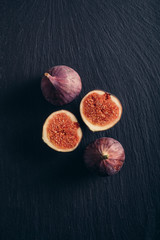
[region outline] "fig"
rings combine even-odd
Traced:
[[[76,118],[71,112],[65,110],[61,110],[54,112],[48,116],[43,126],[42,137],[43,141],[51,148],[57,151],[64,152],[69,152],[75,150],[79,144],[81,140],[82,136],[82,132],[79,124]]]
[[[80,110],[81,116],[86,125],[88,126],[91,131],[101,131],[106,130],[112,127],[120,120],[122,113],[122,106],[120,102],[117,97],[114,96],[107,92],[100,90],[96,90],[89,92],[82,100],[80,104]]]
[[[104,137],[96,140],[92,143],[87,146],[84,154],[84,158],[85,164],[89,170],[103,176],[109,175],[113,175],[119,172],[123,165],[125,160],[125,153],[123,148],[121,144],[116,140],[112,138]]]
[[[76,71],[69,67],[62,65],[58,65],[60,66],[55,66],[48,70],[49,71],[44,74],[44,76],[41,81],[41,88],[43,95],[47,101],[54,105],[59,106],[69,103],[72,101],[80,94],[82,87],[81,79],[79,75]]]

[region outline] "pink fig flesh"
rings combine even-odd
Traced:
[[[49,71],[44,74],[44,76],[41,81],[41,88],[43,95],[47,101],[48,101],[54,105],[59,106],[69,103],[72,101],[80,94],[82,87],[81,79],[79,75],[76,71],[69,67],[62,65],[58,65],[60,66],[55,66],[48,70]]]
[[[92,143],[88,145],[85,151],[84,156],[84,160],[87,167],[91,171],[104,176],[107,175],[113,175],[119,172],[123,165],[125,160],[125,153],[123,148],[121,144],[116,140],[112,138],[104,137],[96,140]]]

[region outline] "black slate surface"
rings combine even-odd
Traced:
[[[5,0],[0,6],[1,18],[0,89],[0,206],[1,210],[0,219],[0,240],[7,240],[62,240],[91,240],[115,239],[122,240],[155,240],[160,239],[160,134],[159,126],[160,122],[160,13],[160,2],[155,0],[116,1],[100,0],[69,0],[13,1]],[[71,153],[66,154],[55,152],[47,147],[41,140],[41,131],[44,120],[50,113],[60,108],[55,107],[45,101],[40,91],[40,78],[50,66],[64,64],[73,68],[79,73],[82,79],[83,89],[79,97],[64,108],[73,112],[80,121],[84,137],[78,149]],[[123,106],[123,115],[121,121],[111,129],[105,132],[93,133],[89,131],[80,118],[79,105],[81,99],[88,91],[99,88],[111,92],[119,98]],[[86,145],[98,137],[110,136],[121,142],[125,149],[126,155],[126,161],[121,171],[115,176],[106,178],[90,175],[86,170],[83,164],[83,152]]]

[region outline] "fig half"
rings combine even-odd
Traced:
[[[81,140],[82,136],[82,132],[79,124],[76,118],[71,112],[65,110],[61,110],[59,111],[53,112],[46,120],[43,126],[42,137],[43,141],[51,148],[57,151],[64,152],[69,152],[75,150],[79,144]]]
[[[119,172],[123,165],[125,160],[125,153],[123,148],[121,144],[116,140],[112,138],[104,137],[96,140],[92,143],[88,145],[85,151],[84,156],[84,160],[86,165],[89,170],[103,176],[108,175],[113,175]]]
[[[80,110],[81,116],[86,125],[88,126],[91,131],[101,131],[106,130],[112,127],[120,120],[122,113],[122,106],[120,102],[117,97],[114,96],[107,92],[100,90],[96,90],[89,92],[82,100],[80,104]]]

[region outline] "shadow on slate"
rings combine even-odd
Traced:
[[[22,161],[24,166],[28,167],[27,165],[34,169],[35,167],[38,172],[36,181],[42,181],[47,184],[51,183],[51,184],[59,179],[66,181],[80,179],[86,175],[87,171],[84,166],[82,161],[83,157],[83,150],[81,145],[73,152],[65,153],[57,152],[50,148],[43,142],[42,137],[42,130],[43,124],[48,115],[55,111],[63,108],[64,109],[71,111],[78,116],[78,122],[80,118],[79,105],[75,101],[65,106],[60,107],[56,107],[47,102],[43,97],[40,87],[40,78],[32,79],[30,83],[11,91],[5,98],[5,104],[2,109],[9,122],[11,118],[15,120],[9,123],[13,126],[9,128],[8,152],[13,154],[13,156],[18,154],[17,159],[13,159],[14,163]],[[74,108],[74,112],[70,110]],[[20,156],[23,156],[23,161],[22,159]],[[82,123],[82,120],[79,121]]]

